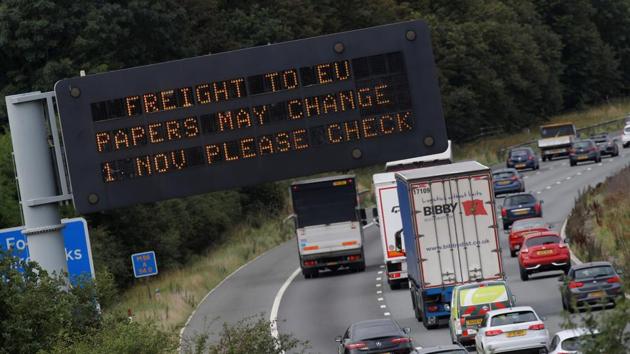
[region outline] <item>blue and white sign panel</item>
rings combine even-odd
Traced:
[[[147,251],[149,252],[136,253],[131,256],[134,275],[137,278],[145,277],[154,275],[158,274],[157,263],[155,253],[154,251]]]
[[[73,218],[71,219],[63,219],[62,224],[66,227],[62,228],[68,272],[71,283],[75,284],[80,277],[89,277],[93,279],[95,276],[88,230],[85,218]],[[0,247],[4,250],[11,250],[13,255],[25,261],[30,261],[27,238],[22,233],[23,227],[14,227],[0,230]]]

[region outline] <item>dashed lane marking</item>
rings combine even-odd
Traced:
[[[546,186],[545,189],[550,190],[551,188],[551,186]]]
[[[380,305],[380,308],[383,309],[387,307],[386,305]]]
[[[379,271],[376,273],[380,274],[383,274],[383,271]]]
[[[379,290],[375,293],[378,295],[382,294],[382,292],[383,291]]]
[[[537,191],[536,194],[541,194],[542,192],[541,191]]]
[[[376,281],[380,281],[383,279],[381,277],[377,277],[376,280]]]
[[[377,282],[376,287],[381,287],[381,285],[382,284],[378,283]]]
[[[376,300],[379,301],[384,301],[384,298],[380,297]]]
[[[569,176],[565,178],[567,179],[565,180],[569,180],[573,177]]]
[[[557,185],[561,184],[561,181],[556,181],[556,184],[559,184]]]
[[[384,315],[385,316],[389,316],[392,315],[388,312],[385,312]]]

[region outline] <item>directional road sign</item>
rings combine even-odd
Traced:
[[[134,275],[137,278],[152,276],[158,274],[157,263],[155,253],[154,251],[148,251],[146,252],[136,253],[131,256]]]

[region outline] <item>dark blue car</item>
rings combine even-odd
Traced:
[[[507,168],[526,169],[530,169],[535,170],[539,169],[539,162],[538,158],[534,152],[531,147],[523,147],[519,148],[515,148],[509,151],[507,160],[506,164]]]
[[[495,196],[499,194],[525,192],[525,185],[524,181],[516,169],[512,168],[507,168],[505,169],[500,169],[493,172],[493,180],[494,192]]]
[[[504,230],[507,230],[512,224],[516,220],[534,217],[542,217],[542,201],[538,201],[531,193],[520,193],[518,194],[509,195],[505,198],[501,212]]]

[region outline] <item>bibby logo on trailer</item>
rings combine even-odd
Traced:
[[[457,208],[458,203],[451,203],[449,204],[444,204],[432,206],[428,206],[423,208],[424,216],[438,215],[442,214],[446,214],[455,212],[456,206]]]

